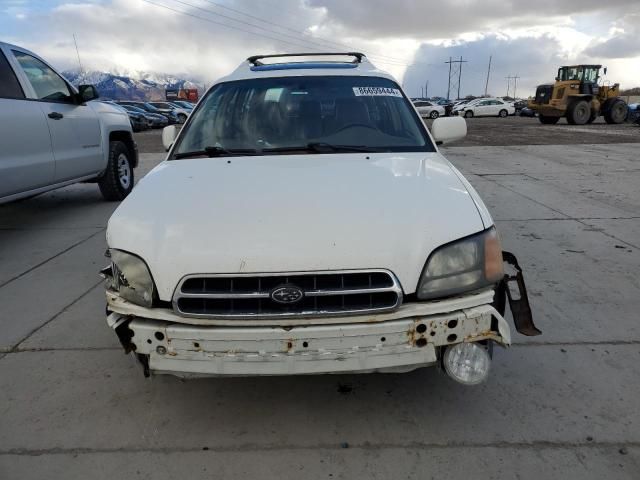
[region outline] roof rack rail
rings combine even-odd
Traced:
[[[281,54],[261,55],[257,55],[247,58],[248,62],[255,66],[265,65],[259,60],[267,58],[289,57],[310,56],[351,56],[356,58],[355,63],[361,63],[363,57],[367,58],[363,53],[355,52],[314,52],[310,53],[299,53]]]

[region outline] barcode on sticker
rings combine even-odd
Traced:
[[[386,96],[403,97],[399,89],[384,87],[353,87],[353,89],[355,96]]]

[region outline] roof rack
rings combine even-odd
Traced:
[[[248,62],[255,66],[259,66],[264,65],[260,60],[267,58],[289,57],[312,56],[350,56],[355,57],[354,63],[362,63],[362,58],[367,56],[362,53],[356,52],[327,52],[325,53],[314,52],[310,53],[299,53],[281,54],[261,55],[257,55],[247,58]]]

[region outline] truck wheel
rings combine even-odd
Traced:
[[[508,111],[503,109],[499,111],[499,117],[504,118],[508,116]]]
[[[539,119],[540,123],[545,124],[555,124],[559,122],[560,117],[550,116],[539,115]]]
[[[113,141],[109,143],[109,158],[106,170],[98,182],[100,190],[105,200],[110,201],[121,201],[130,193],[133,187],[134,179],[134,172],[131,161],[131,153],[125,144],[119,141]]]
[[[587,101],[583,100],[576,100],[570,104],[567,110],[567,120],[569,124],[576,125],[582,125],[586,124],[589,119],[591,115],[591,106]]]
[[[435,119],[439,117],[439,112],[435,110],[433,110],[429,115],[431,119]]]
[[[623,123],[627,114],[627,104],[623,100],[619,99],[615,99],[605,106],[604,116],[606,123],[611,124],[618,124]]]
[[[474,114],[473,111],[469,110],[467,111],[465,111],[464,116],[466,118],[473,118]]]

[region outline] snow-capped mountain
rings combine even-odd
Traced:
[[[165,100],[165,89],[197,88],[201,94],[204,86],[193,81],[171,75],[145,72],[122,72],[116,73],[97,71],[90,71],[82,74],[77,70],[69,70],[62,73],[73,85],[90,84],[96,86],[101,98],[116,100]]]

